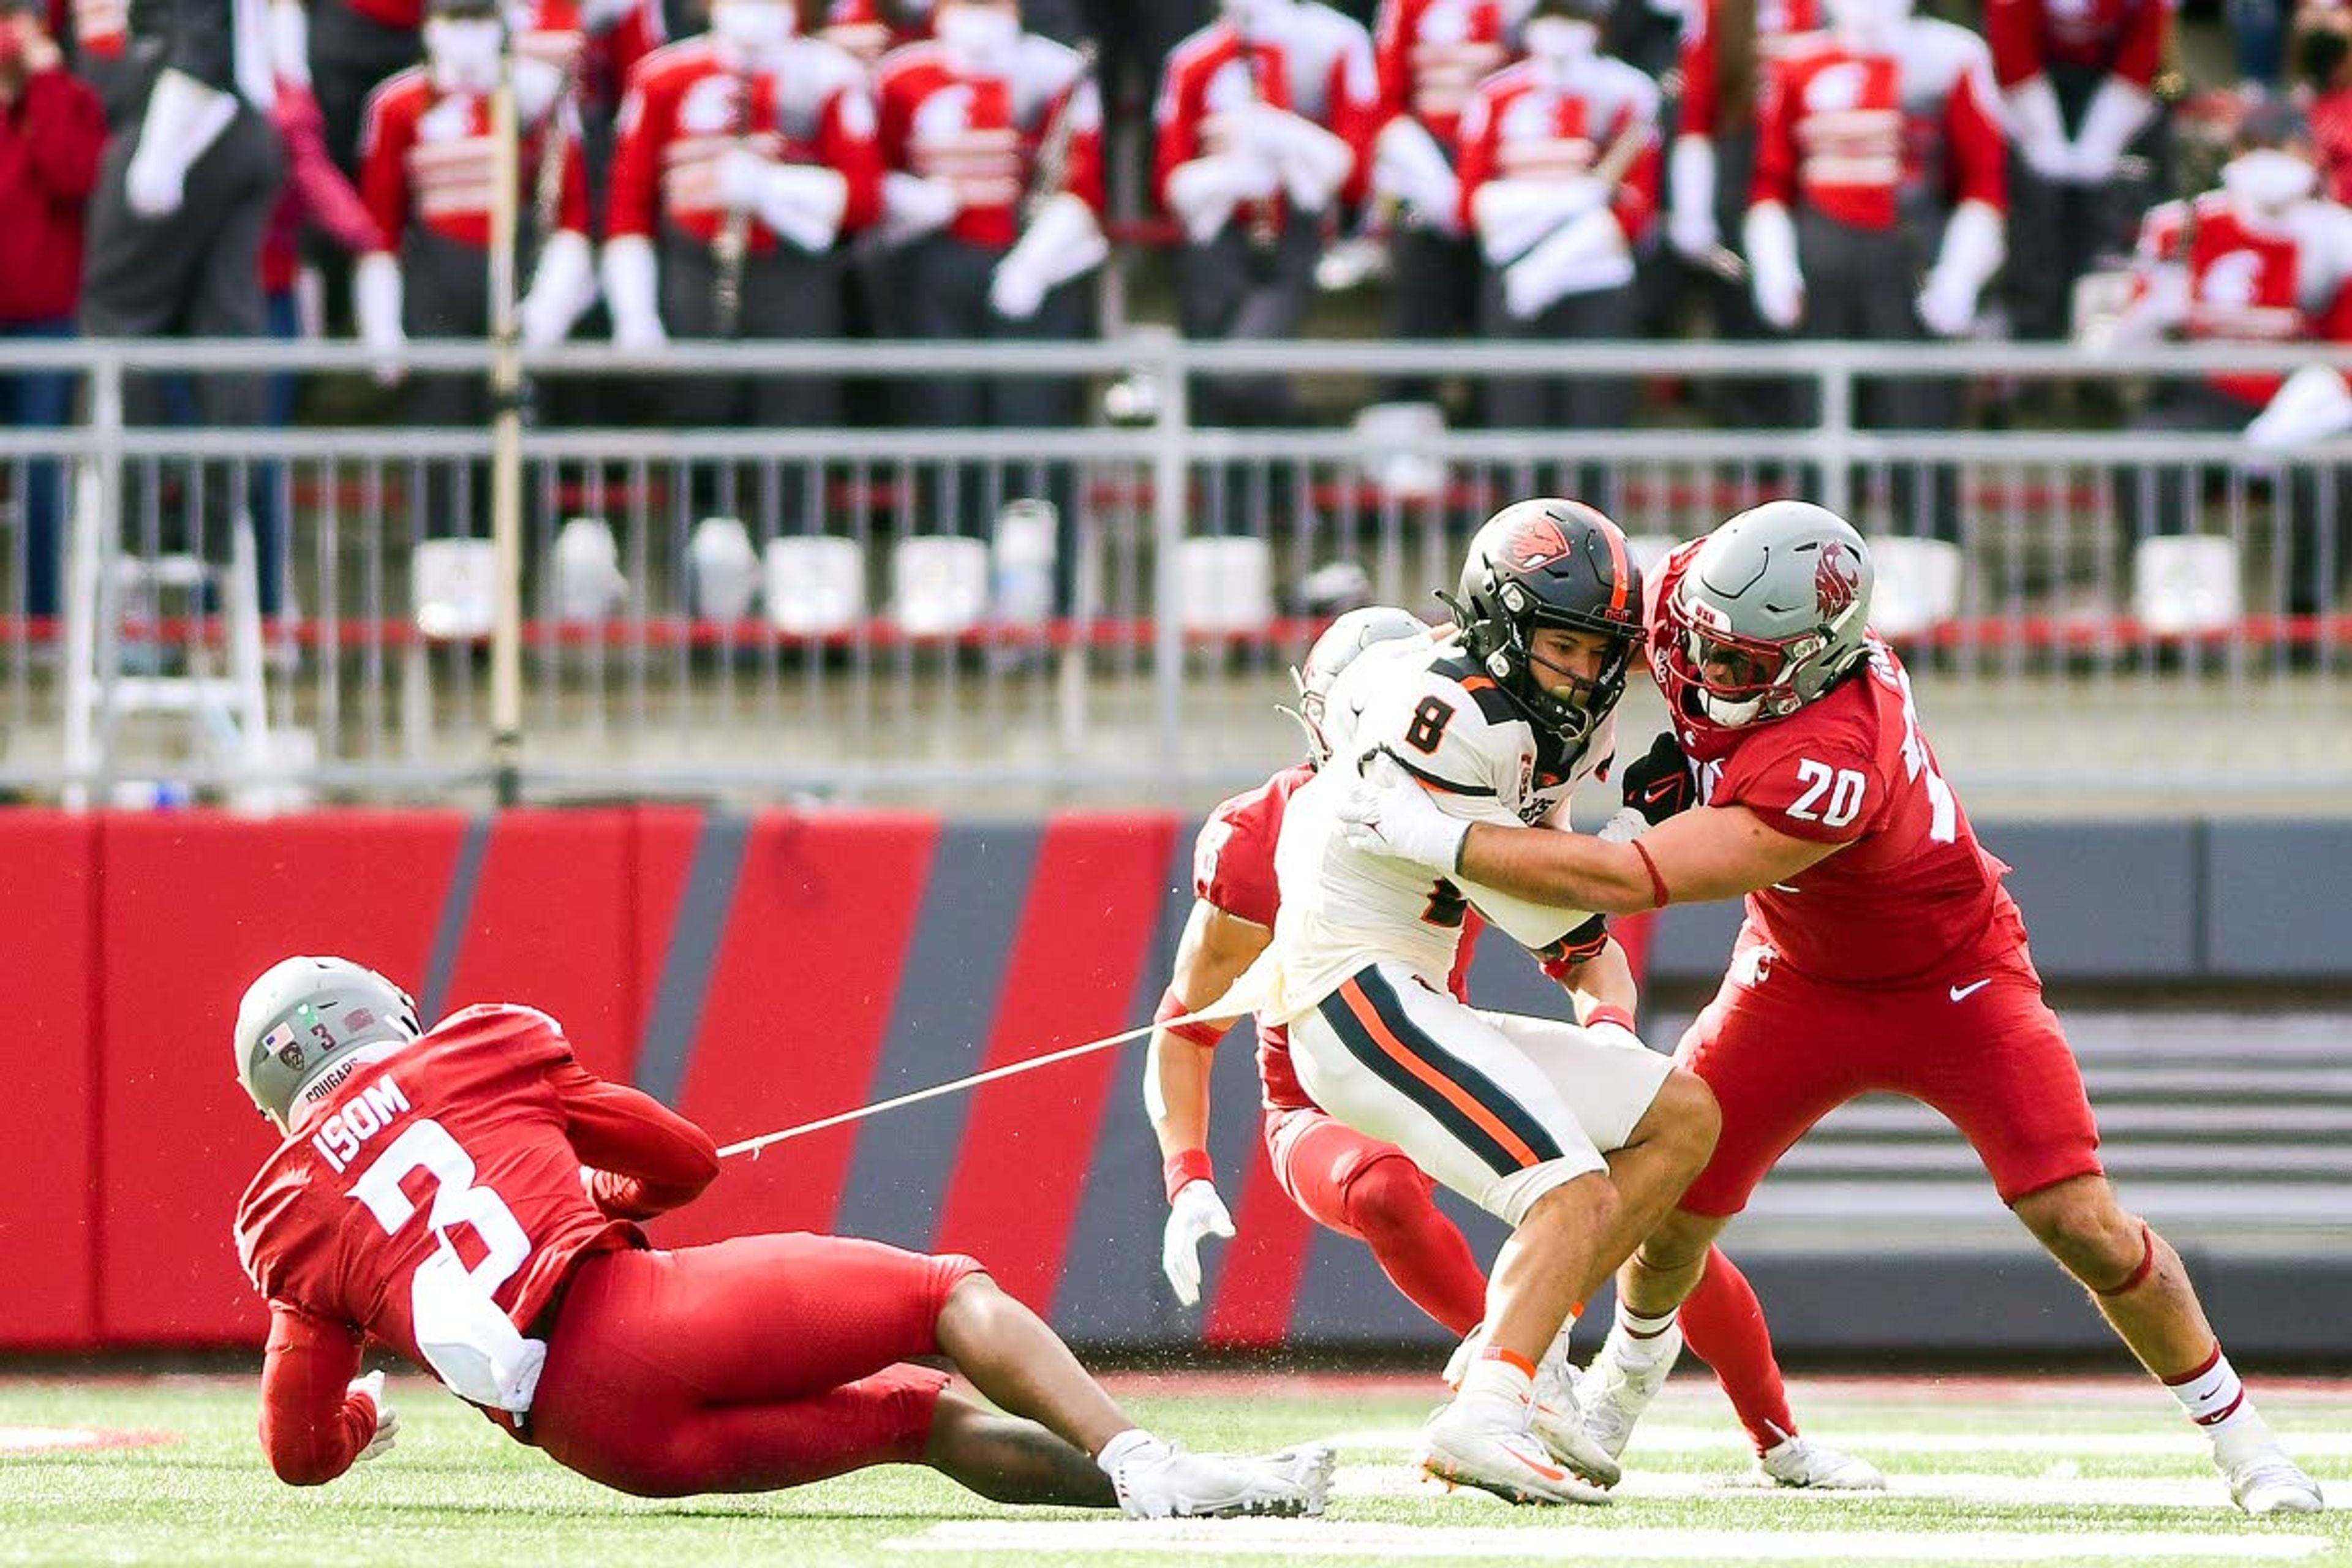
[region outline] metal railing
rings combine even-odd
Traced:
[[[2180,799],[2333,808],[2352,777],[2341,521],[2352,513],[2352,444],[2264,455],[2236,438],[2066,427],[2005,433],[1863,429],[1877,381],[2065,382],[2102,391],[2221,370],[2288,370],[2325,354],[2287,349],[2160,350],[2089,359],[2069,348],[1891,345],[1192,343],[1149,331],[1109,342],[1021,346],[899,343],[681,345],[653,360],[582,346],[525,360],[541,392],[586,376],[670,388],[727,376],[1041,376],[1122,384],[1144,423],[1047,430],[528,428],[522,439],[522,784],[532,795],[625,791],[919,798],[977,809],[1047,800],[1199,801],[1264,773],[1296,749],[1276,707],[1321,612],[1356,594],[1426,608],[1478,520],[1512,499],[1561,489],[1600,500],[1650,550],[1774,494],[1805,494],[1850,514],[1882,548],[1883,610],[1911,659],[1947,770],[1976,796],[2007,795],[2039,810]],[[415,797],[488,788],[492,621],[478,610],[492,445],[482,429],[192,429],[127,423],[125,385],[154,373],[366,372],[374,363],[352,344],[0,344],[0,373],[63,365],[81,382],[82,422],[66,431],[0,432],[11,531],[0,588],[0,785],[78,802],[215,791],[257,809],[303,797]],[[1237,430],[1196,423],[1194,392],[1229,377],[1318,377],[1335,407],[1366,401],[1370,381],[1420,374],[1458,383],[1565,374],[1775,384],[1811,422],[1788,429],[1452,430],[1374,418],[1349,428]],[[72,547],[54,606],[30,596],[32,501],[46,482]],[[413,343],[405,374],[481,378],[490,359],[480,345]],[[2191,548],[2143,547],[2184,531]]]

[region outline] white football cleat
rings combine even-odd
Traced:
[[[1865,1461],[1792,1434],[1758,1457],[1755,1474],[1780,1487],[1802,1489],[1852,1491],[1886,1489],[1886,1478],[1877,1468]]]
[[[1314,1445],[1264,1458],[1190,1452],[1171,1442],[1120,1464],[1111,1478],[1120,1508],[1128,1517],[1140,1519],[1319,1515],[1326,1500],[1333,1456],[1328,1448]]]
[[[1684,1347],[1683,1331],[1677,1321],[1645,1345],[1650,1356],[1635,1365],[1620,1357],[1626,1342],[1613,1331],[1588,1369],[1576,1378],[1573,1393],[1583,1414],[1583,1426],[1595,1444],[1612,1459],[1622,1455],[1634,1428],[1662,1386]]]
[[[2247,1516],[2258,1518],[2277,1514],[2315,1514],[2324,1511],[2325,1504],[2319,1487],[2276,1447],[2269,1447],[2225,1470],[2233,1501]]]
[[[1447,1484],[1476,1488],[1517,1504],[1606,1504],[1607,1495],[1557,1464],[1529,1430],[1483,1426],[1462,1415],[1459,1402],[1438,1410],[1423,1429],[1419,1462],[1423,1473]]]
[[[1615,1457],[1591,1433],[1580,1397],[1574,1369],[1563,1354],[1547,1360],[1536,1379],[1528,1429],[1552,1458],[1594,1486],[1610,1487],[1621,1481],[1623,1472]]]

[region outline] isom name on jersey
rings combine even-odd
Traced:
[[[311,1141],[312,1147],[337,1174],[344,1172],[364,1142],[392,1124],[396,1115],[411,1109],[409,1100],[390,1074],[361,1091],[347,1106],[326,1120]]]

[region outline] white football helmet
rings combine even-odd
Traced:
[[[1303,665],[1290,671],[1300,699],[1297,710],[1284,709],[1298,721],[1307,736],[1309,763],[1318,769],[1352,736],[1354,714],[1338,715],[1328,710],[1331,691],[1341,674],[1374,644],[1428,636],[1433,628],[1408,612],[1393,606],[1373,605],[1352,610],[1338,617],[1313,644]]]

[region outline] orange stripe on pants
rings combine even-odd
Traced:
[[[1524,1169],[1542,1163],[1541,1157],[1475,1098],[1401,1042],[1355,980],[1343,983],[1339,992],[1348,1007],[1382,1051],[1406,1068],[1413,1077],[1433,1089],[1490,1136]]]

